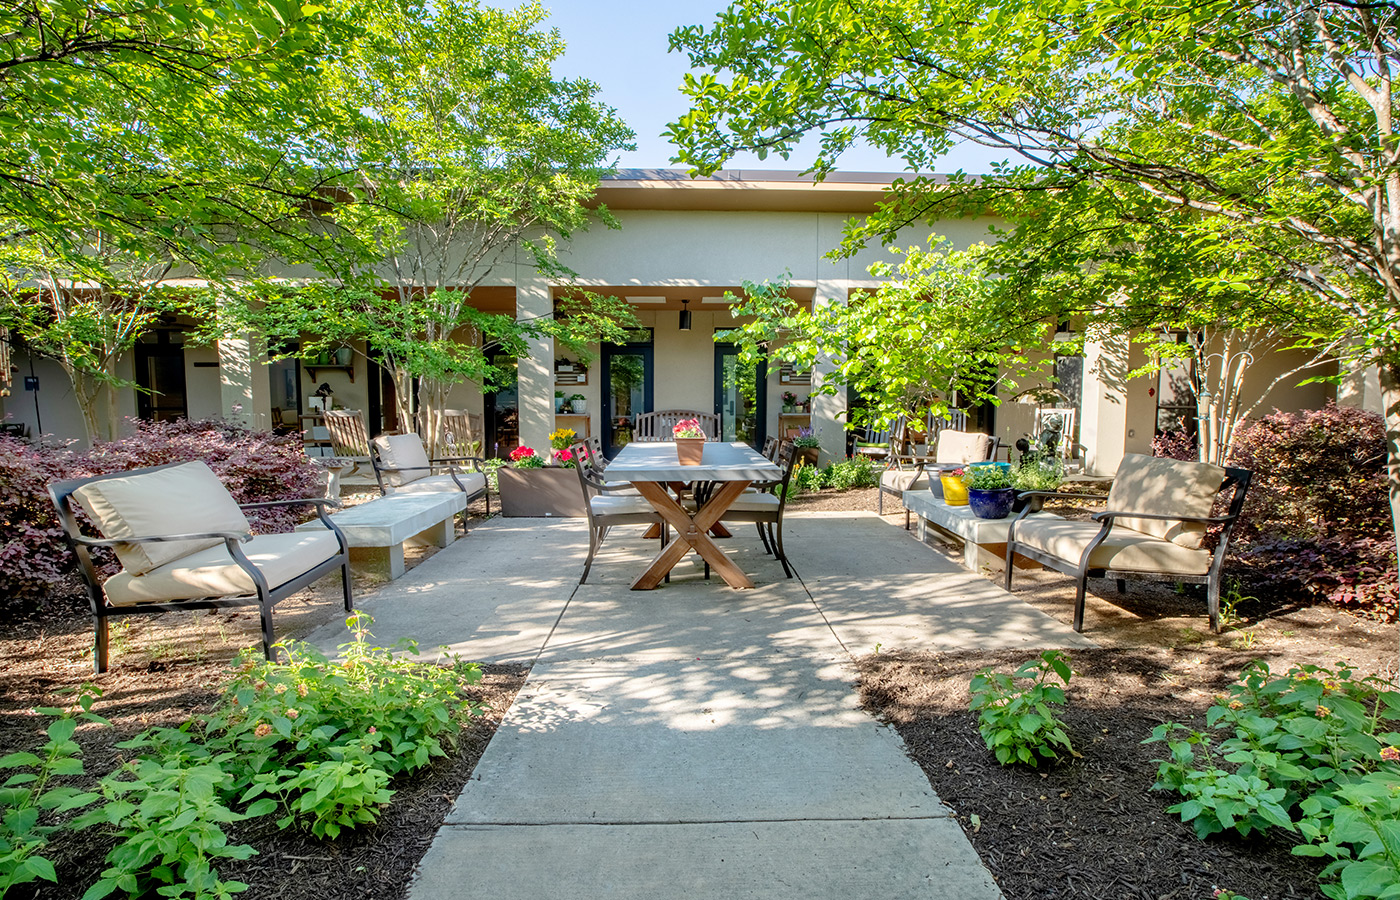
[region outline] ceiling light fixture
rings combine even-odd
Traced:
[[[692,326],[692,314],[688,309],[688,299],[682,299],[683,308],[679,315],[679,331],[690,331]]]

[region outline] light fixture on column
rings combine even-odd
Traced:
[[[679,315],[679,331],[690,331],[692,324],[692,314],[688,309],[688,299],[682,299],[683,308]]]

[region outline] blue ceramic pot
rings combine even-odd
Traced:
[[[1002,519],[1008,516],[1015,501],[1016,491],[1011,488],[989,490],[973,489],[968,490],[969,505],[976,517],[984,519]]]

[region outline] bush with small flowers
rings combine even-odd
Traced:
[[[1244,836],[1277,828],[1299,837],[1294,854],[1333,859],[1323,871],[1322,892],[1337,900],[1400,896],[1400,693],[1378,677],[1354,677],[1350,669],[1300,665],[1275,678],[1265,663],[1257,661],[1246,667],[1239,681],[1207,711],[1205,732],[1172,723],[1157,726],[1147,742],[1166,742],[1171,758],[1160,762],[1154,789],[1172,790],[1186,799],[1169,807],[1202,838],[1230,829]]]

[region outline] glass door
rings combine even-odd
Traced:
[[[612,458],[620,448],[631,441],[636,414],[653,410],[653,347],[648,334],[647,341],[605,346],[602,353],[603,451],[606,457]]]
[[[719,416],[720,440],[728,442],[744,442],[757,449],[761,447],[766,437],[766,361],[745,363],[740,360],[736,346],[728,343],[716,344],[715,369],[715,413]]]
[[[183,333],[169,329],[159,329],[145,335],[135,349],[135,379],[138,386],[137,397],[138,417],[155,422],[169,421],[187,417],[187,406]]]

